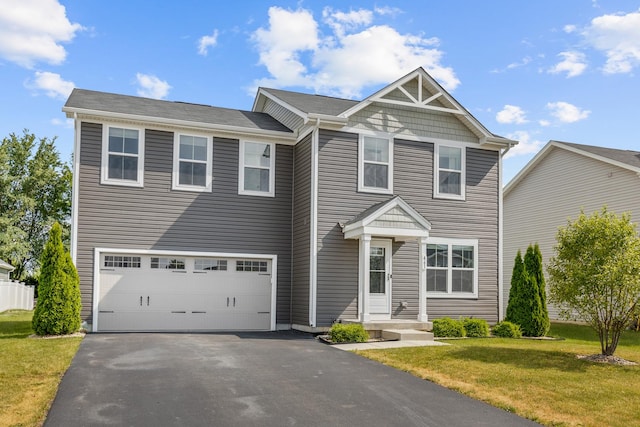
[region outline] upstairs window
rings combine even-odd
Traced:
[[[359,191],[391,194],[393,190],[392,187],[392,177],[393,173],[392,162],[393,145],[391,140],[387,138],[376,137],[361,135],[359,143],[359,156],[360,160],[359,169],[359,183],[358,187]]]
[[[239,194],[274,197],[275,193],[275,144],[271,143],[263,143],[240,141]]]
[[[174,140],[173,189],[177,189],[195,191],[211,191],[212,175],[212,147],[211,138],[206,137],[180,134],[175,134]]]
[[[477,240],[457,240],[431,239],[431,242],[426,244],[426,272],[427,282],[426,287],[428,297],[473,298],[477,297],[477,257],[478,245]]]
[[[144,131],[141,129],[114,127],[105,125],[103,128],[103,138],[101,183],[143,187],[143,149],[144,145],[143,136]]]
[[[465,153],[464,148],[438,145],[436,149],[435,185],[434,183],[435,196],[443,198],[459,199],[463,200],[465,196]]]

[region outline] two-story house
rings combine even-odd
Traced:
[[[421,67],[361,101],[262,88],[257,93],[252,112],[75,89],[62,110],[75,121],[72,254],[80,275],[84,319],[95,331],[198,330],[271,330],[292,328],[319,332],[337,321],[389,321],[397,318],[424,321],[443,316],[474,316],[496,323],[502,312],[502,215],[501,156],[515,142],[492,134],[435,81]]]

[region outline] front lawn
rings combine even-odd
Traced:
[[[62,376],[69,366],[81,342],[79,337],[52,339],[38,339],[28,338],[33,332],[31,328],[32,311],[8,311],[0,314],[0,426],[37,426],[42,424],[55,395]]]
[[[552,323],[551,336],[567,338],[561,341],[485,338],[448,341],[451,346],[420,347],[361,351],[357,352],[369,358],[411,373],[546,425],[557,426],[622,426],[640,425],[640,366],[616,366],[595,363],[577,359],[576,355],[598,354],[600,348],[596,333],[586,326]],[[640,332],[627,331],[623,336],[615,354],[622,358],[640,363]]]

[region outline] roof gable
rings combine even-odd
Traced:
[[[354,239],[366,234],[387,237],[410,238],[428,237],[432,224],[398,195],[385,202],[374,205],[364,211],[343,226],[344,239]]]
[[[547,143],[504,188],[504,194],[505,196],[540,163],[555,149],[560,149],[568,151],[596,160],[634,172],[640,175],[640,152],[631,150],[626,150],[586,145],[551,140]]]

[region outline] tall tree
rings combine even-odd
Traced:
[[[11,276],[16,279],[23,279],[28,271],[37,269],[48,232],[53,223],[57,221],[64,225],[63,232],[64,239],[68,236],[68,223],[71,207],[71,171],[69,165],[61,160],[58,152],[55,147],[55,138],[43,138],[37,139],[35,135],[25,130],[21,137],[13,133],[0,142],[0,258],[8,260],[15,268]]]
[[[542,267],[542,256],[537,242],[535,246],[529,245],[525,254],[524,261],[525,269],[528,273],[529,277],[529,285],[527,295],[529,301],[530,311],[526,324],[522,326],[524,335],[538,337],[545,336],[549,329],[550,324],[546,307],[546,297],[545,282]]]
[[[32,327],[37,335],[56,335],[69,334],[77,331],[80,327],[81,296],[79,288],[79,278],[70,256],[63,246],[61,235],[61,226],[56,221],[53,225],[42,255],[42,266],[39,283],[39,296],[32,320]]]
[[[521,320],[526,313],[522,313],[523,308],[521,287],[525,286],[526,277],[526,273],[521,251],[518,249],[514,262],[511,279],[511,284],[505,320],[519,325]]]
[[[602,355],[614,355],[621,333],[629,324],[631,317],[640,313],[640,240],[635,225],[631,221],[628,212],[618,216],[604,207],[601,212],[594,212],[590,217],[581,212],[577,219],[560,228],[556,236],[557,244],[547,269],[549,274],[550,300],[563,306],[561,313],[565,318],[571,318],[573,310],[583,320],[587,322],[597,331],[600,340]]]

